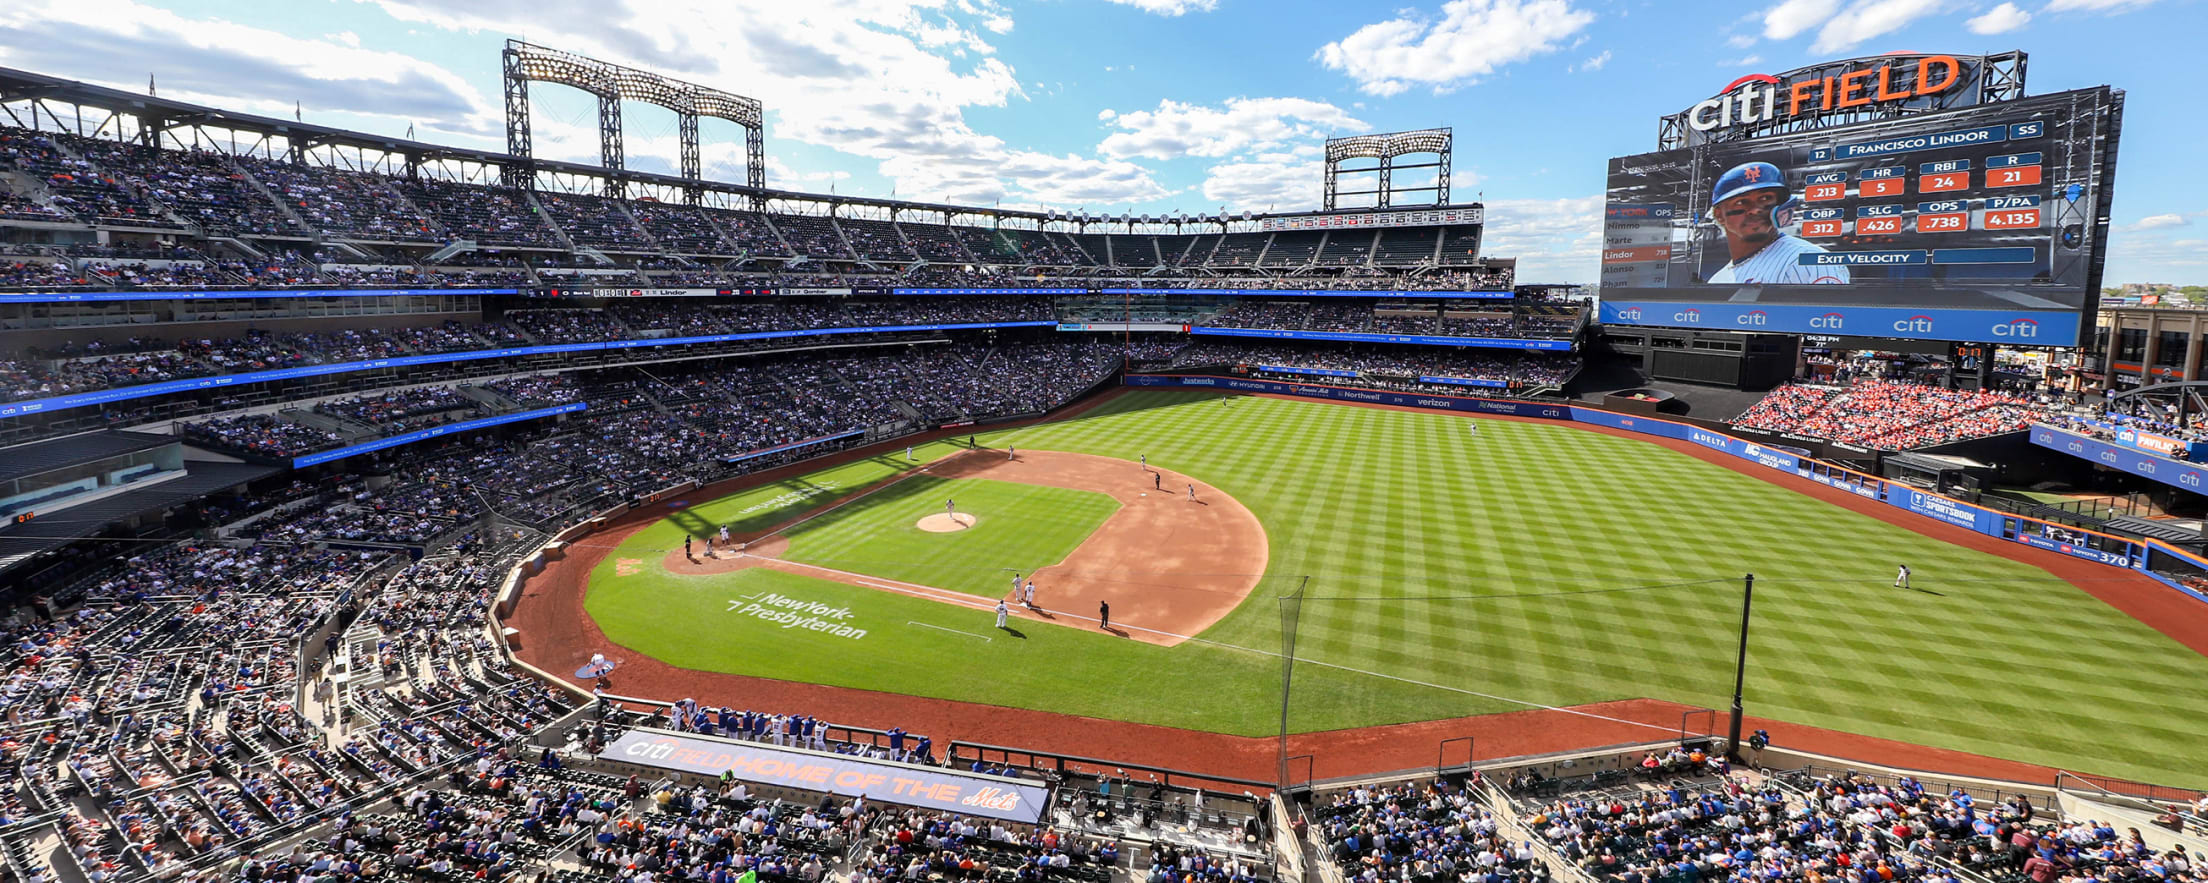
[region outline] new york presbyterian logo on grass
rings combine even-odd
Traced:
[[[802,629],[825,633],[838,637],[856,640],[866,636],[866,630],[844,624],[854,616],[849,607],[837,607],[769,592],[728,601],[727,611],[777,624],[786,629]]]

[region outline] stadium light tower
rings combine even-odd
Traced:
[[[1322,207],[1324,211],[1336,210],[1338,196],[1374,196],[1376,208],[1392,207],[1398,194],[1432,193],[1432,205],[1448,205],[1453,142],[1452,129],[1444,128],[1330,138],[1325,143]],[[1396,186],[1393,179],[1394,171],[1435,169],[1435,184],[1427,186]],[[1376,187],[1368,190],[1338,190],[1338,177],[1345,175],[1377,174]],[[1401,163],[1395,158],[1413,154],[1432,154],[1436,159],[1423,163]],[[1354,159],[1373,159],[1378,165],[1361,168],[1343,168],[1344,161]]]
[[[602,166],[610,173],[625,169],[620,103],[627,100],[657,105],[677,113],[681,176],[686,182],[699,182],[702,176],[698,129],[699,117],[713,117],[735,123],[746,130],[746,185],[757,190],[764,187],[763,109],[757,100],[568,52],[509,39],[502,53],[508,153],[518,162],[504,171],[508,187],[533,188],[533,138],[530,126],[529,82],[547,82],[579,89],[598,97]],[[620,196],[624,192],[622,179],[608,174],[605,195]],[[695,205],[701,189],[693,184],[685,187],[685,201]]]

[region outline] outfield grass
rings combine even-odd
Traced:
[[[1010,590],[1010,573],[1032,574],[1038,568],[1060,562],[1120,507],[1118,503],[1102,493],[982,479],[949,479],[916,475],[789,530],[790,547],[782,558],[942,588],[989,598],[1001,597]],[[978,516],[972,527],[956,532],[932,533],[919,529],[915,522],[927,515],[944,513],[946,499],[956,500],[959,512]]]
[[[758,569],[717,577],[613,576],[615,554],[595,572],[587,607],[613,641],[687,667],[846,685],[1252,735],[1276,727],[1281,594],[1308,579],[1298,634],[1294,729],[1330,729],[1643,696],[1721,708],[1729,699],[1741,573],[1758,575],[1748,700],[1751,713],[1800,723],[2172,784],[2208,785],[2208,750],[2179,711],[2208,701],[2208,660],[2041,570],[1943,543],[1648,443],[1560,426],[1244,397],[1224,406],[1212,394],[1136,392],[1076,419],[983,436],[986,443],[1149,460],[1218,487],[1248,504],[1268,530],[1272,562],[1256,594],[1196,642],[1166,649],[1045,625],[986,642],[940,628],[990,633],[987,615]],[[789,629],[725,611],[729,599],[770,591],[845,606],[879,623],[858,641]],[[747,516],[756,525],[782,520],[830,498],[789,499],[808,485],[792,481],[697,508],[683,524],[712,524],[782,495],[784,505]],[[842,490],[887,476],[904,465],[901,453],[808,477]],[[947,586],[974,564],[952,556],[897,578]],[[671,521],[633,536],[622,554],[679,546],[681,526]],[[1890,587],[1895,564],[1911,565],[1919,592]]]

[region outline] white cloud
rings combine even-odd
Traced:
[[[1736,34],[1727,39],[1727,45],[1733,48],[1746,48],[1753,45],[1757,42],[1757,38],[1752,34]]]
[[[1601,70],[1613,58],[1613,51],[1605,50],[1599,54],[1586,59],[1572,69],[1578,72],[1592,72]]]
[[[2005,33],[2022,27],[2030,21],[2032,15],[2009,2],[2003,2],[1984,13],[1967,20],[1966,26],[1973,34],[1988,35]]]
[[[1169,193],[1145,168],[1119,159],[1059,155],[1028,149],[975,130],[964,116],[968,108],[1006,106],[1044,88],[1025,87],[987,38],[1014,29],[1012,14],[997,0],[829,0],[800,4],[768,0],[611,0],[624,6],[606,10],[607,0],[481,0],[459,7],[441,0],[360,0],[373,3],[400,19],[448,29],[527,34],[536,42],[657,71],[759,98],[770,112],[769,143],[797,142],[836,151],[874,166],[903,197],[1027,205],[1068,200],[1105,204],[1157,199]],[[588,14],[563,15],[543,7],[575,4],[589,6]],[[582,158],[595,157],[595,141],[583,145]]]
[[[195,19],[128,0],[27,0],[0,6],[0,64],[45,71],[136,91],[145,87],[145,72],[154,73],[163,96],[218,105],[229,109],[290,117],[296,101],[314,114],[349,113],[389,119],[399,129],[410,119],[434,120],[438,131],[485,136],[501,125],[495,96],[486,96],[450,70],[404,54],[360,48],[342,32],[333,39],[307,39],[218,19]]]
[[[1200,189],[1209,205],[1225,205],[1231,211],[1249,211],[1315,209],[1320,205],[1323,187],[1323,161],[1281,161],[1281,157],[1269,156],[1259,161],[1226,163],[1211,167]]]
[[[1944,0],[1856,0],[1824,25],[1810,49],[1817,53],[1837,52],[1855,47],[1864,42],[1896,31],[1923,17],[1939,12],[1945,4]]]
[[[2125,11],[2150,5],[2157,0],[2050,0],[2045,12],[2096,11]]]
[[[1554,199],[1507,199],[1487,201],[1482,253],[1498,257],[1519,258],[1518,279],[1537,282],[1593,282],[1599,277],[1599,254],[1602,243],[1603,196]]]
[[[1840,0],[1786,0],[1766,10],[1763,19],[1764,27],[1763,36],[1775,40],[1787,40],[1823,23],[1838,10]]]
[[[1740,58],[1720,60],[1717,64],[1720,68],[1745,67],[1761,63],[1763,59],[1760,55],[1750,54]]]
[[[1177,17],[1191,11],[1209,12],[1216,8],[1217,0],[1107,0],[1111,3],[1133,7],[1146,12],[1171,17]]]
[[[1568,0],[1451,0],[1443,5],[1438,20],[1409,9],[1398,13],[1398,17],[1362,27],[1349,36],[1321,47],[1314,56],[1327,68],[1347,73],[1367,94],[1395,95],[1421,84],[1440,93],[1475,81],[1503,66],[1558,50],[1564,40],[1594,21],[1593,13],[1573,8]]]
[[[2143,218],[2138,221],[2128,225],[2122,225],[2118,229],[2128,232],[2135,232],[2189,226],[2190,222],[2182,215],[2175,213],[2166,213]]]
[[[1162,100],[1154,111],[1136,110],[1105,117],[1121,130],[1106,137],[1099,145],[1100,154],[1117,159],[1142,158],[1169,160],[1185,156],[1222,157],[1247,149],[1260,149],[1296,140],[1317,140],[1328,134],[1364,129],[1367,125],[1333,104],[1304,98],[1233,98],[1217,108]]]

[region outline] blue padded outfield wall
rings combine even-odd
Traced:
[[[2055,526],[2070,534],[2092,533],[1987,508],[1802,457],[1780,449],[1706,429],[1662,419],[1627,415],[1575,405],[1521,400],[1500,400],[1213,376],[1169,375],[1129,375],[1123,379],[1127,386],[1188,388],[1261,393],[1573,422],[1684,441],[1855,494],[1951,526],[2101,564],[2147,572],[2150,555],[2179,558],[2200,569],[2208,569],[2208,563],[2153,541],[2145,543],[2095,533],[2109,550],[2052,539],[2037,532],[2043,526]],[[2208,603],[2208,598],[2158,575],[2154,578]],[[2042,430],[2068,435],[2041,425],[2033,429],[2033,441],[2040,444]],[[2143,452],[2103,444],[2109,450],[2141,457]]]

